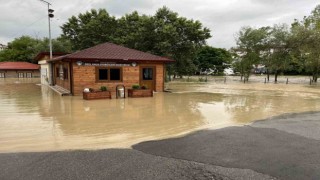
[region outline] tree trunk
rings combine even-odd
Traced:
[[[318,74],[313,74],[313,82],[317,83],[318,76],[316,75]]]
[[[266,70],[267,72],[267,80],[269,83],[270,74],[268,69]]]
[[[275,71],[275,83],[277,83],[278,71]]]

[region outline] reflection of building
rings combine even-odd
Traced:
[[[91,88],[98,89],[102,86],[106,86],[110,90],[115,90],[116,86],[120,84],[128,88],[129,88],[134,84],[138,84],[143,85],[155,91],[163,91],[164,87],[164,78],[165,72],[164,64],[171,62],[174,60],[131,49],[110,43],[105,43],[78,52],[54,58],[48,62],[52,64],[53,70],[53,75],[52,79],[53,85],[56,85],[65,89],[74,95],[81,95],[84,88]]]
[[[49,76],[51,72],[51,70],[47,61],[48,60],[50,59],[50,53],[48,52],[41,52],[35,57],[35,61],[36,59],[40,65],[41,80],[41,84],[49,85]],[[65,53],[53,53],[53,57],[56,57],[67,54]]]
[[[0,62],[0,78],[29,78],[38,77],[40,76],[39,69],[39,65],[34,64],[26,62]]]

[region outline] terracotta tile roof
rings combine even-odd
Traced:
[[[0,70],[37,70],[41,67],[38,65],[26,62],[1,62],[0,65]]]
[[[156,61],[169,62],[173,62],[175,61],[168,58],[162,57],[136,50],[128,48],[118,45],[110,43],[103,43],[90,48],[67,55],[55,58],[54,57],[51,61],[61,60],[64,59],[95,60],[119,60],[140,61]]]

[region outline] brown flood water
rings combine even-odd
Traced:
[[[170,83],[166,85],[174,93],[155,93],[154,98],[120,99],[85,101],[79,96],[67,96],[61,97],[46,86],[36,85],[40,79],[21,80],[17,79],[0,79],[0,152],[52,151],[59,150],[78,149],[127,148],[138,142],[172,137],[185,134],[197,130],[207,128],[218,128],[235,125],[243,125],[253,121],[287,113],[292,113],[312,111],[320,111],[320,87],[303,84],[264,84],[260,82],[245,84],[237,82],[227,82],[193,83],[184,83],[180,82]]]

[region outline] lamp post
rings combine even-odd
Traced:
[[[51,4],[50,3],[44,0],[39,0],[47,4],[48,8],[48,17],[49,33],[49,44],[50,58],[48,59],[52,59],[53,55],[52,54],[52,46],[51,33],[51,29],[50,18],[53,18],[54,16],[53,14],[54,10],[49,8]],[[48,66],[49,73],[48,71],[49,77],[49,85],[53,85],[53,67],[51,63],[49,63],[49,68]]]
[[[50,9],[50,5],[52,5],[50,3],[44,0],[39,0],[47,4],[48,8],[48,17],[49,33],[49,43],[50,55],[50,59],[52,59],[52,46],[51,33],[51,29],[50,18],[53,18],[54,16],[53,14],[54,10],[52,9]]]

